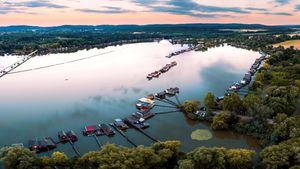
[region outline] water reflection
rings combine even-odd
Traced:
[[[83,126],[103,122],[109,122],[116,118],[124,117],[136,111],[134,105],[137,99],[153,92],[157,92],[169,87],[178,86],[181,90],[180,99],[202,99],[209,90],[220,96],[228,86],[233,82],[241,79],[243,75],[259,55],[258,53],[228,46],[209,49],[207,52],[190,52],[168,59],[164,57],[170,53],[187,46],[173,45],[166,41],[161,42],[133,44],[99,49],[85,50],[68,54],[53,54],[34,58],[14,71],[19,71],[73,60],[95,55],[99,56],[54,67],[26,72],[8,75],[0,80],[0,112],[1,116],[0,123],[0,146],[17,142],[22,142],[26,143],[28,139],[38,136],[49,136],[56,137],[56,133],[62,129],[66,130],[73,129],[80,135]],[[188,120],[180,113],[175,114],[161,115],[150,120],[151,127],[147,131],[159,139],[164,140],[181,140],[183,144],[182,149],[188,151],[198,146],[216,146],[252,148],[254,140],[237,135],[228,135],[214,132],[214,138],[209,141],[195,141],[190,139],[190,133],[196,129],[211,129],[206,125]],[[149,73],[174,60],[179,64],[157,79],[148,81],[145,76]],[[92,139],[79,136],[79,149],[81,153],[98,148]],[[139,133],[130,129],[127,134],[140,144],[150,145],[151,141]],[[131,146],[122,137],[116,136],[112,138],[99,138],[104,142],[110,142],[126,146]],[[0,57],[0,68],[21,58],[11,57]],[[58,150],[62,150],[72,155],[72,149],[65,146],[59,146]],[[160,108],[153,111],[162,111]],[[113,51],[102,55],[99,54]]]

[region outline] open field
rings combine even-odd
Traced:
[[[291,47],[289,46],[294,46],[295,48],[300,49],[300,40],[291,40],[287,41],[272,45],[275,47],[282,46],[286,48]]]

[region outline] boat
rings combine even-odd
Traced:
[[[101,130],[104,134],[108,136],[112,136],[115,135],[115,131],[114,131],[106,124],[100,124],[99,126]]]
[[[83,131],[83,135],[86,136],[96,135],[97,136],[103,135],[103,134],[100,129],[99,125],[91,125],[89,126],[85,126]]]
[[[154,100],[155,96],[152,94],[151,94],[147,96],[147,99]]]
[[[152,73],[152,77],[156,77],[156,78],[160,76],[161,72],[157,71],[156,71]]]
[[[140,111],[133,113],[132,112],[132,116],[133,116],[140,119],[141,118],[145,119],[145,120],[150,118],[154,116],[154,113],[152,113],[148,110],[142,110],[144,111]]]
[[[115,126],[121,130],[125,130],[129,128],[130,127],[126,124],[124,122],[122,119],[115,119],[113,123]]]
[[[151,80],[153,78],[152,74],[148,74],[146,78],[149,80]]]
[[[48,137],[43,137],[41,138],[37,138],[33,140],[29,140],[28,144],[29,148],[31,151],[35,151],[36,153],[47,152],[56,148],[56,144],[53,140],[52,138]]]
[[[140,98],[137,103],[136,105],[137,109],[144,110],[152,109],[155,105],[155,101],[152,100],[147,98]]]
[[[172,96],[176,96],[174,95],[179,94],[179,88],[177,87],[173,88],[166,89],[164,92],[167,94],[165,95]]]
[[[224,96],[220,96],[216,98],[216,101],[219,102],[223,100],[224,100]]]
[[[61,130],[63,131],[58,132],[58,136],[59,140],[61,143],[65,143],[69,141],[69,139],[66,133],[64,132],[66,131]]]
[[[67,136],[71,142],[77,142],[78,140],[78,138],[75,132],[71,130],[66,133],[67,135]]]
[[[154,106],[154,104],[151,104],[143,102],[140,102],[136,103],[136,108],[139,110],[148,110],[153,108]]]
[[[176,66],[177,64],[177,62],[176,61],[172,61],[171,64],[172,66]]]
[[[133,116],[131,116],[126,118],[125,117],[124,122],[127,123],[129,125],[134,127],[138,129],[144,129],[149,127],[150,126],[148,122],[147,124],[145,121],[145,119],[141,118],[137,118]]]
[[[155,97],[159,98],[160,99],[165,99],[166,97],[166,92],[164,90],[163,92],[157,93],[156,92]]]
[[[165,66],[166,67],[164,67],[158,71],[162,72],[160,73],[164,73],[168,71],[169,69],[169,68]]]

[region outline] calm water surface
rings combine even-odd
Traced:
[[[173,45],[166,41],[159,42],[132,44],[101,49],[85,50],[68,54],[54,54],[35,57],[13,71],[19,71],[66,62],[86,57],[95,56],[91,58],[52,67],[7,75],[0,79],[0,146],[21,142],[26,143],[30,139],[39,136],[51,136],[56,139],[57,132],[63,129],[76,131],[79,136],[78,148],[81,153],[97,149],[97,145],[93,138],[84,137],[80,135],[82,128],[86,125],[109,122],[116,118],[121,118],[127,116],[136,111],[135,104],[137,99],[154,92],[158,92],[170,87],[179,87],[181,91],[179,96],[181,101],[188,99],[203,99],[207,92],[211,91],[218,95],[222,95],[228,86],[234,82],[240,80],[256,58],[260,56],[258,52],[249,51],[228,46],[213,48],[205,52],[198,52],[194,51],[177,56],[170,59],[163,57],[171,52],[188,47],[179,45]],[[208,125],[188,121],[181,112],[176,114],[158,115],[149,121],[151,126],[147,129],[148,133],[160,140],[181,140],[183,151],[189,151],[199,146],[223,146],[229,148],[247,148],[259,150],[256,139],[231,132],[213,132],[213,138],[206,141],[197,141],[190,138],[191,132],[197,129],[211,129]],[[156,79],[149,81],[145,78],[147,74],[174,60],[178,62],[178,65]],[[149,145],[153,143],[148,138],[134,130],[130,129],[125,133],[138,144]],[[127,146],[132,146],[122,137],[117,134],[113,138],[98,137],[103,144],[107,142]],[[0,57],[0,69],[21,58],[14,56]],[[70,155],[75,155],[68,144],[58,146],[57,150],[63,151]],[[167,109],[156,108],[152,111],[160,112]]]

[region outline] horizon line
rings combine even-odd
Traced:
[[[227,25],[232,24],[251,25],[271,26],[300,26],[300,22],[299,24],[271,24],[253,23],[248,23],[230,22],[226,23],[220,22],[211,22],[213,23],[207,22],[190,22],[192,23],[187,22],[185,23],[162,23],[136,24],[129,24],[131,23],[125,24],[68,24],[52,25],[46,26],[40,25],[20,24],[4,25],[0,25],[0,28],[7,27],[19,26],[38,27],[44,28],[51,27],[71,26],[139,26],[158,25],[189,25],[204,24],[208,24],[206,25],[212,24]]]

